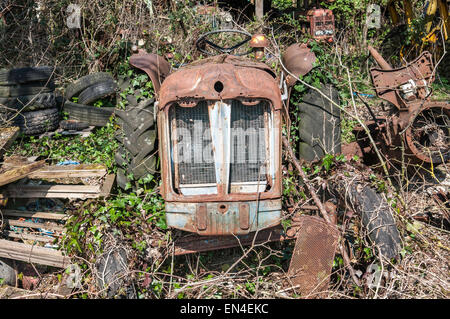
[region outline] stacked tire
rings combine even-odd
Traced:
[[[116,176],[117,185],[123,189],[126,189],[129,182],[143,178],[149,174],[155,174],[157,171],[157,149],[156,145],[157,130],[154,112],[155,99],[146,99],[138,102],[135,96],[129,95],[127,98],[128,104],[125,110],[116,110],[115,115],[120,128],[116,133],[116,139],[119,141],[120,145],[115,155],[115,159],[118,169]]]
[[[327,154],[339,154],[341,151],[341,130],[340,109],[315,90],[310,89],[305,95],[302,102],[299,106],[299,114],[300,118],[299,129],[299,157],[307,161],[311,161],[319,159],[323,157]],[[326,96],[340,106],[339,94],[337,90],[333,85],[327,84],[322,84],[320,91]]]
[[[108,122],[115,109],[114,107],[94,107],[94,103],[103,98],[115,94],[117,89],[117,85],[110,73],[103,72],[93,73],[82,77],[73,83],[67,86],[65,92],[65,96],[64,111],[68,113],[69,119],[73,121],[72,124],[76,121],[81,123],[80,126],[105,126]],[[75,98],[76,102],[72,102],[73,98]]]
[[[40,67],[29,67],[0,70],[0,121],[2,126],[19,126],[22,132],[27,135],[35,135],[54,130],[58,127],[60,118],[54,91],[55,85],[51,78],[55,68],[48,66],[42,66]]]

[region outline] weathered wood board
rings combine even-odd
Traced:
[[[6,176],[2,180],[0,175],[0,183],[4,183],[0,193],[0,199],[11,198],[75,198],[79,199],[107,197],[110,193],[115,180],[115,174],[106,175],[107,171],[103,165],[93,164],[62,166],[44,166],[44,161],[34,162],[18,158],[9,160],[2,168],[6,172],[17,170],[13,178]],[[43,243],[54,243],[55,237],[43,235],[38,229],[45,229],[60,234],[64,232],[64,227],[53,222],[37,223],[16,219],[21,217],[30,218],[38,218],[56,221],[68,219],[68,215],[56,212],[37,212],[5,209],[0,212],[4,225],[25,228],[30,232],[5,230],[1,234],[12,239],[20,239],[27,242],[31,241]],[[64,256],[58,251],[53,249],[5,239],[0,239],[0,257],[62,268],[66,268],[70,263],[70,259]],[[101,185],[81,185],[61,184],[51,185],[15,184],[5,185],[26,176],[31,179],[56,179],[88,178],[103,179]],[[25,170],[24,168],[32,167],[32,171]]]
[[[0,199],[5,198],[56,198],[79,199],[97,198],[108,197],[115,179],[115,175],[110,173],[104,180],[102,185],[97,185],[93,186],[87,185],[69,185],[65,184],[61,185],[25,185],[21,184],[19,185],[15,184],[6,186],[0,195]]]
[[[61,252],[54,249],[21,243],[3,239],[0,239],[0,257],[18,260],[30,263],[35,263],[50,266],[61,268],[66,268],[70,263],[70,259],[62,254]]]
[[[34,179],[48,179],[69,178],[98,177],[102,177],[106,175],[107,171],[105,166],[100,164],[81,164],[77,165],[60,165],[46,166],[30,174],[27,178]]]
[[[45,160],[41,160],[43,161],[34,162],[25,164],[21,166],[17,167],[10,168],[0,173],[0,186],[2,186],[13,182],[28,176],[32,172],[41,168],[45,165]]]
[[[39,218],[53,220],[63,220],[68,219],[69,215],[63,213],[51,212],[40,212],[26,211],[7,209],[3,209],[0,211],[4,218],[7,217],[16,217],[35,218]]]
[[[44,229],[51,231],[62,232],[64,231],[64,227],[62,226],[49,223],[32,222],[19,220],[11,219],[2,219],[5,224],[5,225],[21,227],[29,228]]]

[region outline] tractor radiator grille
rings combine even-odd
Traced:
[[[170,113],[171,127],[172,143],[177,140],[176,144],[173,148],[177,157],[176,162],[178,162],[178,172],[172,171],[179,178],[179,184],[207,184],[216,183],[215,166],[213,159],[204,157],[203,153],[206,149],[211,147],[211,141],[210,124],[208,112],[208,107],[206,102],[200,102],[194,107],[182,107],[177,104],[171,108]],[[176,131],[176,138],[174,136],[174,126]]]
[[[230,179],[231,183],[246,182],[259,182],[266,181],[266,153],[265,130],[265,117],[267,118],[270,109],[267,102],[262,102],[253,106],[247,106],[233,99],[231,111],[231,156]]]
[[[268,128],[271,110],[268,102],[260,101],[255,105],[244,105],[240,100],[227,100],[214,105],[215,102],[201,101],[196,105],[183,107],[176,103],[169,109],[169,115],[171,146],[172,174],[175,187],[193,185],[208,187],[218,183],[217,176],[228,170],[228,184],[251,183],[267,183],[267,152],[269,132]],[[215,159],[220,149],[223,154],[222,168]],[[211,123],[221,123],[214,130],[224,131],[222,135],[217,135],[218,131],[211,132]],[[213,136],[221,136],[221,137],[213,142]],[[219,119],[209,117],[212,115],[222,117]],[[218,113],[216,107],[222,108]]]

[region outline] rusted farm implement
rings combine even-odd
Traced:
[[[423,52],[417,59],[403,67],[394,70],[373,47],[369,47],[370,52],[381,68],[375,68],[371,70],[371,75],[377,96],[382,99],[391,103],[395,108],[388,117],[377,117],[371,112],[373,119],[366,124],[378,147],[389,160],[387,165],[404,164],[408,166],[423,166],[428,168],[438,164],[447,162],[450,158],[450,103],[446,101],[433,101],[431,85],[434,81],[435,71],[433,67],[432,58],[430,52]],[[356,127],[355,132],[357,141],[345,146],[344,152],[357,154],[365,157],[369,161],[376,156],[373,147],[369,141],[366,131],[361,127]]]

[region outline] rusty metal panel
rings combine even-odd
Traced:
[[[300,225],[297,232],[298,236],[292,257],[288,273],[289,278],[293,287],[298,285],[298,289],[302,297],[310,298],[311,297],[320,297],[320,292],[327,288],[332,268],[332,265],[339,237],[339,232],[337,228],[320,218],[311,216],[302,216],[299,221]]]
[[[335,22],[334,15],[332,10],[326,9],[312,9],[307,12],[307,19],[310,23],[310,32],[311,36],[317,40],[322,40],[332,42],[335,31]]]
[[[369,47],[370,52],[383,69],[372,68],[370,71],[372,80],[378,97],[383,99],[393,104],[400,110],[408,109],[408,103],[412,101],[424,99],[429,97],[428,89],[434,81],[432,57],[430,53],[426,51],[422,53],[419,57],[404,67],[396,69],[392,69],[389,65],[374,48]],[[418,92],[408,97],[401,94],[400,86],[409,83],[411,80],[414,85],[414,89]]]
[[[209,251],[213,251],[221,249],[226,249],[234,247],[246,246],[254,244],[258,244],[270,242],[289,240],[295,239],[298,233],[299,223],[294,222],[286,233],[281,226],[278,226],[247,234],[234,236],[202,236],[195,234],[190,234],[174,241],[174,246],[175,250],[174,255],[183,255],[193,253]]]
[[[232,64],[235,60],[228,61],[229,57],[222,58],[222,61],[216,59],[209,63],[193,65],[179,70],[175,73],[170,74],[164,81],[160,90],[160,109],[164,109],[174,102],[184,101],[187,102],[205,100],[213,100],[217,101],[231,99],[247,98],[264,99],[270,100],[275,110],[281,110],[283,107],[278,83],[271,74],[264,69],[253,67],[254,61],[252,66],[247,66],[244,62],[239,65]]]
[[[156,94],[159,91],[161,84],[164,80],[170,73],[170,64],[162,57],[156,54],[149,54],[144,51],[146,50],[140,50],[138,54],[133,54],[130,58],[130,64],[146,72],[149,76],[154,87]]]
[[[190,232],[194,232],[204,236],[240,234],[247,234],[254,231],[272,227],[280,223],[281,213],[281,199],[276,200],[267,200],[240,202],[216,202],[198,203],[166,202],[165,206],[167,226]],[[200,209],[200,206],[205,207]]]
[[[295,43],[288,47],[282,57],[282,61],[287,70],[293,74],[298,77],[306,74],[312,70],[313,64],[316,60],[316,56],[315,55],[306,44]],[[297,80],[293,77],[287,74],[286,79],[288,86],[294,85]]]

